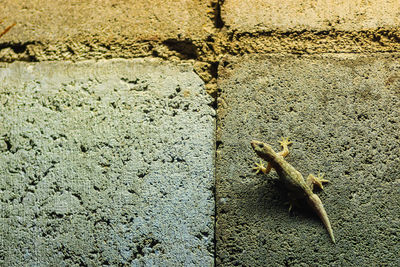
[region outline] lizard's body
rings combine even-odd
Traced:
[[[253,149],[259,157],[267,161],[268,163],[267,167],[264,167],[262,163],[256,165],[255,169],[259,172],[268,173],[273,168],[275,169],[280,179],[289,191],[291,199],[306,199],[309,205],[313,208],[324,224],[333,242],[335,243],[333,232],[329,219],[320,199],[317,195],[313,193],[313,185],[316,184],[323,190],[322,182],[328,182],[328,180],[324,180],[321,176],[316,177],[311,174],[308,177],[306,182],[301,173],[285,160],[284,157],[288,155],[289,151],[287,146],[292,143],[284,138],[280,145],[284,148],[281,152],[277,153],[267,144],[257,141],[252,141],[251,144]]]

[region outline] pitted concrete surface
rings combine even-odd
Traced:
[[[15,26],[0,39],[0,62],[53,61],[149,57],[192,63],[196,74],[204,81],[208,94],[219,98],[218,183],[218,248],[216,262],[222,265],[276,266],[329,265],[354,266],[399,265],[399,189],[398,107],[399,56],[392,52],[400,51],[400,3],[391,0],[375,1],[254,0],[196,1],[175,0],[135,1],[73,1],[5,0],[0,5],[0,31],[15,22]],[[130,265],[192,265],[201,266],[213,264],[212,203],[211,161],[214,147],[213,113],[199,78],[187,66],[153,61],[117,61],[78,63],[56,63],[2,65],[0,69],[0,239],[0,265]],[[250,148],[248,139],[256,138],[269,143],[277,150],[279,135],[289,135],[294,141],[288,160],[305,175],[322,171],[332,181],[320,195],[331,218],[338,244],[333,248],[319,219],[306,209],[298,209],[288,215],[286,191],[275,186],[274,173],[266,177],[255,176],[249,172],[256,157]],[[282,57],[266,57],[239,59],[220,60],[226,55],[247,55],[274,54]],[[284,57],[289,53],[299,55],[333,53],[340,56],[300,57]]]
[[[247,0],[224,0],[221,6],[221,20],[224,24],[228,38],[221,42],[227,47],[226,51],[232,55],[275,53],[315,54],[324,53],[355,53],[388,52],[399,51],[400,2],[391,0],[373,1],[366,1],[326,0],[322,1],[306,0],[271,0],[267,1],[261,0],[252,0],[250,5]]]
[[[1,66],[0,73],[0,198],[1,203],[0,226],[0,266],[209,266],[213,265],[214,233],[213,167],[214,147],[214,111],[210,106],[211,99],[205,92],[203,83],[188,64],[175,64],[154,60],[113,60],[108,61],[73,63],[66,62],[29,64],[15,63]]]
[[[266,1],[260,0],[253,0],[250,5],[247,0],[224,0],[222,7],[222,18],[228,27],[233,30],[241,32],[270,31],[299,31],[303,30],[324,31],[333,29],[339,31],[354,31],[374,29],[381,27],[389,29],[398,26],[400,22],[398,14],[400,11],[400,3],[397,1],[386,0],[378,1],[365,1],[357,0],[353,1],[339,0],[327,0],[323,1],[305,0],[285,0],[287,1],[275,0]]]
[[[30,1],[20,0],[13,1],[5,0],[0,3],[0,22],[4,22],[0,28],[16,23],[12,30],[1,38],[0,47],[0,61],[4,62],[23,61],[43,61],[74,60],[147,57],[151,56],[172,59],[195,59],[199,57],[203,57],[211,51],[215,53],[215,49],[209,49],[205,42],[216,30],[214,26],[216,5],[216,0],[204,1],[169,0],[156,1],[146,0],[128,0],[124,1],[110,0],[82,1],[46,1],[34,0]]]
[[[229,57],[222,62],[219,71],[221,93],[218,110],[216,176],[216,203],[217,207],[216,236],[216,263],[221,266],[399,266],[400,236],[400,142],[400,77],[398,73],[400,66],[400,55],[367,57],[358,55],[327,55],[314,57],[284,56],[267,56],[235,58]],[[259,160],[249,144],[253,139],[269,143],[277,151],[281,150],[278,142],[281,136],[289,136],[293,142],[287,160],[306,177],[310,173],[325,173],[325,178],[331,181],[319,194],[331,221],[337,244],[332,243],[327,232],[319,218],[306,206],[301,204],[289,214],[287,191],[281,187],[275,171],[271,171],[268,175],[256,175],[251,169]]]
[[[33,0],[29,1],[21,0],[14,1],[6,0],[1,2],[1,20],[7,22],[17,22],[17,27],[3,38],[23,43],[35,41],[45,43],[57,41],[64,41],[81,42],[85,40],[95,42],[104,42],[115,45],[131,41],[161,40],[181,38],[203,39],[208,33],[213,24],[208,15],[211,1],[166,0],[160,1],[143,0],[139,1],[133,0],[120,1],[114,0],[79,1],[47,1]]]

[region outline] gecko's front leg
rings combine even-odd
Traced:
[[[283,156],[281,157],[285,157],[289,154],[288,145],[292,144],[292,141],[287,140],[290,138],[286,137],[287,138],[283,137],[282,137],[282,141],[280,141],[280,145],[281,145],[283,150],[278,153],[278,155]]]
[[[257,174],[261,172],[264,174],[268,174],[271,171],[272,167],[272,166],[271,162],[268,162],[266,168],[260,159],[259,163],[255,163],[255,167],[253,167],[253,171],[254,169],[256,173]],[[276,154],[285,158],[289,153],[288,145],[292,144],[292,142],[287,139],[289,138],[282,137],[282,141],[280,141],[280,144],[283,150],[277,153]]]
[[[253,169],[255,172],[257,174],[261,172],[264,174],[265,174],[269,173],[272,167],[270,163],[268,163],[267,167],[265,167],[261,159],[258,164],[256,161],[255,166],[254,168],[253,166]]]

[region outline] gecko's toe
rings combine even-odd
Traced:
[[[282,137],[282,141],[280,141],[280,144],[282,147],[287,146],[293,143],[292,141],[289,141],[289,137]]]
[[[264,173],[266,173],[266,168],[262,162],[261,159],[259,163],[255,163],[255,167],[254,165],[253,169],[255,172],[257,174],[261,172]]]
[[[311,187],[312,190],[312,185],[316,185],[317,186],[322,190],[324,189],[323,187],[323,183],[328,183],[329,181],[330,180],[323,179],[324,175],[324,174],[319,173],[317,177],[311,174],[308,176],[307,181],[307,185],[308,183]]]

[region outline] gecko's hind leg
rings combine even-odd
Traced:
[[[261,172],[264,174],[266,174],[270,172],[272,167],[270,163],[268,162],[267,166],[266,168],[260,159],[260,162],[259,163],[255,163],[256,166],[252,169],[256,171],[256,175],[257,174]]]
[[[297,196],[296,195],[289,192],[288,194],[288,198],[289,200],[285,203],[289,204],[289,210],[288,208],[289,213],[292,211],[293,207],[299,208],[300,207],[299,203],[299,199],[295,197]]]
[[[324,175],[325,174],[319,174],[317,177],[312,174],[308,174],[310,175],[307,177],[306,183],[310,188],[312,191],[314,187],[314,185],[316,185],[321,189],[323,190],[323,183],[328,183],[329,181],[330,180],[323,179]]]
[[[282,141],[280,141],[280,145],[282,146],[283,150],[278,153],[277,154],[283,157],[285,157],[289,154],[288,145],[292,144],[292,142],[288,140],[290,138],[286,137],[287,138],[283,137],[282,136]]]

